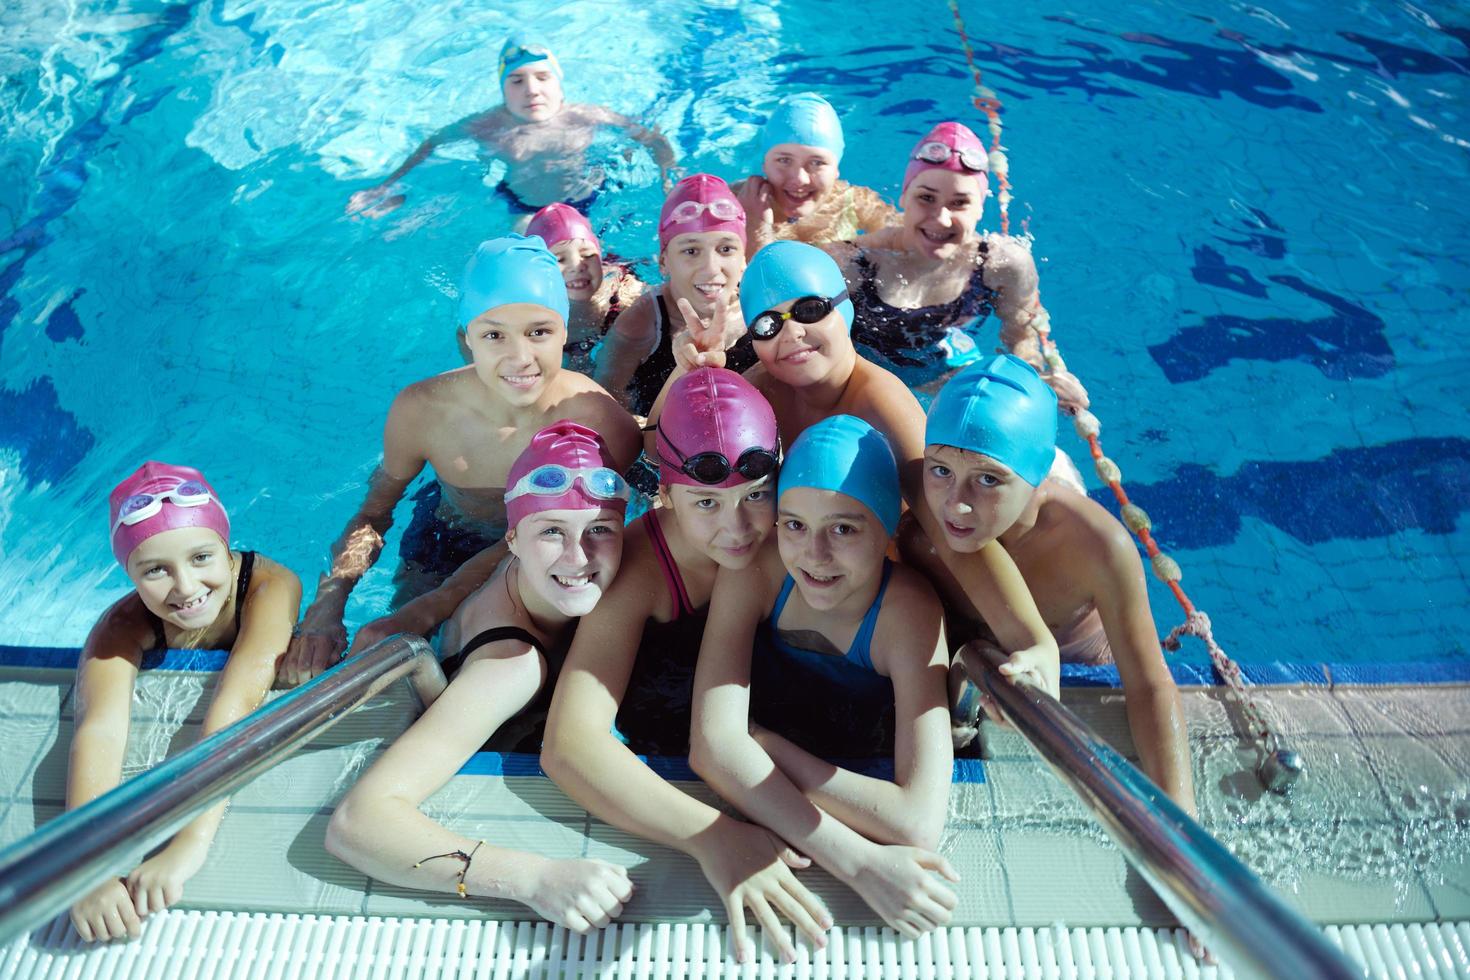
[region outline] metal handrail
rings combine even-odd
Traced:
[[[301,745],[401,678],[408,677],[425,708],[443,692],[447,683],[432,650],[421,637],[403,633],[385,639],[185,751],[35,830],[33,834],[0,851],[0,948],[56,915],[109,875],[130,870],[152,849],[213,803],[291,756]]]
[[[1311,980],[1315,978],[1359,978],[1364,974],[1306,918],[1276,895],[1251,871],[1135,767],[1054,698],[1034,686],[1009,683],[996,669],[1007,658],[988,643],[971,643],[960,655],[972,680],[992,698],[1004,716],[1094,814],[1132,864],[1182,923],[1239,974]],[[976,658],[990,669],[975,669]]]

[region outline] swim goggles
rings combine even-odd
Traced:
[[[159,514],[165,501],[180,507],[201,507],[213,502],[223,511],[223,507],[210,491],[208,487],[199,481],[190,480],[179,483],[170,489],[160,492],[134,494],[123,501],[119,507],[117,518],[112,527],[110,536],[115,536],[120,527],[138,524]]]
[[[707,202],[692,200],[686,200],[674,207],[663,221],[660,227],[667,227],[674,224],[684,224],[694,221],[707,212],[719,221],[744,221],[745,213],[740,204],[731,198],[720,197]]]
[[[614,499],[629,500],[631,496],[627,483],[615,470],[605,467],[568,468],[559,464],[543,464],[525,474],[505,493],[504,500],[508,502],[524,495],[554,496],[567,492],[579,478],[586,492],[599,499],[610,500]]]
[[[807,296],[795,299],[789,312],[770,310],[757,315],[750,323],[749,330],[755,339],[768,340],[777,336],[783,328],[786,320],[793,319],[802,324],[816,323],[832,313],[837,306],[850,298],[848,292],[844,290],[836,296],[829,298],[818,296]]]
[[[967,171],[983,173],[988,172],[989,164],[987,155],[982,151],[959,149],[939,141],[929,141],[918,146],[914,152],[912,159],[926,163],[941,165],[955,158]]]
[[[732,469],[746,480],[757,480],[769,476],[776,470],[779,459],[779,446],[776,450],[753,447],[742,452],[733,467],[725,455],[715,451],[708,451],[686,457],[671,441],[660,426],[659,432],[680,460],[679,470],[686,475],[704,485],[717,485],[729,478]]]

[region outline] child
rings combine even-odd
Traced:
[[[676,365],[671,344],[689,315],[696,315],[710,324],[709,343],[728,353],[727,368],[742,370],[756,361],[745,328],[733,303],[745,266],[745,213],[723,180],[708,174],[695,174],[679,182],[664,202],[659,220],[659,268],[667,280],[659,287],[643,295],[614,322],[597,357],[595,379],[638,414],[645,415]]]
[[[597,434],[583,426],[563,420],[541,430],[511,466],[507,496],[509,558],[458,611],[443,635],[445,649],[458,651],[444,662],[450,686],[364,775],[337,807],[327,830],[328,851],[376,878],[403,886],[523,902],[544,918],[580,933],[605,926],[631,896],[632,886],[624,869],[600,860],[557,860],[472,840],[437,823],[418,809],[493,735],[492,747],[538,750],[540,738],[520,739],[544,713],[577,618],[589,614],[618,575],[628,489]]]
[[[764,126],[760,138],[761,176],[750,176],[732,187],[745,209],[749,224],[747,249],[750,256],[773,240],[795,240],[815,244],[855,238],[861,233],[872,233],[895,221],[898,213],[870,188],[850,184],[839,178],[838,168],[846,146],[842,126],[834,108],[822,96],[808,92],[784,97]]]
[[[1187,734],[1178,692],[1162,656],[1148,600],[1143,569],[1128,531],[1100,505],[1048,477],[1057,428],[1056,396],[1031,366],[1012,355],[1001,355],[963,369],[946,384],[931,407],[926,434],[924,492],[930,511],[939,517],[940,536],[932,542],[911,526],[900,535],[906,556],[929,574],[945,597],[958,644],[982,632],[981,617],[948,568],[966,563],[983,542],[998,539],[1016,562],[1046,622],[1057,638],[1063,662],[1116,663],[1125,690],[1127,713],[1144,771],[1180,805],[1192,814],[1194,803]]]
[[[673,149],[662,135],[598,104],[566,103],[562,85],[562,69],[548,47],[539,41],[513,36],[504,43],[499,60],[499,75],[504,105],[470,116],[432,135],[396,170],[374,187],[352,194],[346,212],[364,211],[376,217],[402,205],[403,195],[387,196],[393,185],[445,143],[473,140],[507,164],[507,173],[494,190],[514,212],[529,214],[554,201],[571,201],[576,210],[587,214],[603,184],[601,169],[587,167],[585,153],[601,126],[621,129],[649,150],[660,170],[666,172],[674,163]]]
[[[941,605],[923,576],[884,557],[900,516],[897,464],[885,438],[863,420],[838,414],[803,431],[787,455],[780,474],[776,542],[747,568],[720,571],[698,664],[690,760],[697,773],[745,813],[845,880],[893,927],[909,938],[946,924],[958,899],[930,870],[957,882],[954,870],[936,853],[946,814],[952,757],[945,693],[948,656],[940,631]],[[867,777],[826,763],[811,753],[852,757],[886,753],[894,757],[894,780]],[[876,844],[908,845],[889,852],[902,874],[886,887],[851,871]],[[751,713],[777,727],[776,732],[750,728]],[[752,657],[752,647],[763,622],[769,635]]]
[[[603,256],[600,243],[585,216],[567,204],[552,204],[538,211],[528,226],[527,234],[541,236],[560,263],[570,302],[570,312],[564,366],[579,373],[589,374],[594,370],[593,352],[622,311],[630,306],[646,288],[627,264],[612,261]]]
[[[285,649],[301,598],[300,582],[290,570],[255,552],[230,550],[230,519],[214,490],[197,470],[148,461],[113,490],[110,499],[111,549],[136,589],[105,612],[87,638],[77,668],[75,726],[67,778],[67,810],[76,809],[120,783],[134,685],[144,654],[173,648],[230,650],[202,725],[201,738],[227,727],[259,707],[275,676],[277,660]],[[222,801],[186,825],[168,844],[122,879],[109,879],[71,907],[71,920],[83,941],[99,941],[139,935],[142,918],[178,902],[188,881],[202,866],[227,805]]]
[[[512,235],[482,243],[462,277],[460,315],[474,363],[409,386],[395,398],[385,427],[383,460],[370,479],[367,497],[333,547],[333,564],[305,615],[282,668],[283,683],[301,683],[335,663],[347,645],[342,620],[348,593],[377,558],[398,500],[427,463],[439,479],[417,494],[414,517],[404,537],[395,606],[440,584],[463,563],[500,540],[506,530],[505,490],[508,467],[542,427],[561,419],[578,422],[601,434],[620,473],[637,455],[640,439],[634,420],[589,378],[561,368],[569,303],[557,261],[540,239]]]

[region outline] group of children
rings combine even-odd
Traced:
[[[1180,700],[1158,649],[1138,555],[1122,525],[1086,496],[1056,444],[1058,409],[1085,407],[1086,391],[1060,367],[1042,377],[1031,324],[1041,315],[1034,262],[1020,241],[976,232],[987,191],[988,156],[973,132],[955,121],[935,126],[906,160],[898,208],[837,176],[845,142],[835,109],[810,92],[782,100],[763,130],[763,170],[732,187],[710,173],[686,177],[670,189],[658,220],[659,286],[643,286],[626,266],[608,261],[582,207],[558,201],[536,208],[526,231],[481,243],[461,279],[458,325],[464,366],[403,388],[388,411],[382,460],[299,624],[299,579],[263,555],[233,550],[225,505],[197,471],[149,462],[117,487],[111,498],[111,547],[137,589],[105,612],[81,654],[67,806],[77,807],[119,782],[132,685],[144,653],[169,646],[230,649],[203,731],[222,729],[258,706],[272,683],[299,684],[386,635],[437,634],[450,686],[342,798],[327,830],[326,849],[378,879],[425,890],[514,900],[577,932],[607,925],[634,892],[627,870],[599,860],[556,860],[472,839],[427,817],[419,806],[481,748],[539,751],[543,767],[568,795],[606,822],[691,855],[723,902],[744,960],[747,911],[794,958],[783,919],[821,946],[832,918],[796,873],[814,861],[847,884],[900,933],[913,937],[950,921],[958,875],[936,850],[945,818],[954,749],[979,719],[952,715],[968,673],[951,655],[974,639],[1006,652],[1005,674],[1058,693],[1059,656],[1117,662],[1144,770],[1183,807],[1194,805]],[[622,126],[669,165],[664,138],[597,107],[566,105],[557,60],[544,45],[513,39],[500,57],[505,105],[454,127],[509,157],[515,201],[586,189],[571,169],[592,125]],[[72,919],[86,940],[135,935],[144,916],[174,903],[203,861],[224,804],[193,822],[124,879],[109,879],[73,907]],[[342,616],[349,590],[378,557],[395,506],[427,464],[436,477],[416,494],[391,611],[347,637]],[[671,785],[640,760],[638,752],[679,753],[741,816],[717,809]],[[439,134],[353,208],[386,208],[393,182],[448,136]],[[1012,354],[981,353],[978,326],[993,309]],[[892,778],[873,777],[828,760],[891,755]],[[652,504],[625,525],[631,500]],[[553,154],[561,167],[527,172]],[[914,389],[934,394],[927,415]]]

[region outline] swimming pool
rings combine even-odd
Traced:
[[[0,602],[0,644],[74,646],[126,582],[106,552],[102,507],[108,487],[145,457],[193,463],[210,475],[229,504],[239,544],[265,550],[311,579],[361,495],[392,394],[406,383],[455,365],[453,283],[475,243],[507,228],[507,216],[486,190],[499,176],[460,145],[409,176],[407,205],[379,221],[345,217],[346,197],[384,175],[432,130],[499,100],[489,60],[512,25],[529,18],[558,46],[571,100],[596,100],[661,125],[690,169],[746,173],[753,133],[780,94],[817,88],[843,110],[849,145],[843,176],[895,196],[905,148],[939,118],[977,118],[949,10],[937,0],[925,12],[752,2],[659,5],[658,12],[615,3],[439,5],[418,12],[376,2],[281,5],[215,2],[11,10],[0,15],[0,120]],[[1461,199],[1470,163],[1470,25],[1456,6],[1132,2],[1094,14],[1059,5],[961,5],[987,82],[1001,94],[1015,192],[1013,223],[1035,235],[1044,298],[1068,362],[1089,386],[1107,445],[1227,649],[1244,660],[1464,661],[1470,448],[1465,423],[1467,224]],[[618,192],[603,195],[591,217],[613,251],[647,258],[659,196],[651,161],[602,148]],[[349,624],[376,616],[389,594],[398,538],[352,599]],[[1165,591],[1152,594],[1161,631],[1179,619]]]

